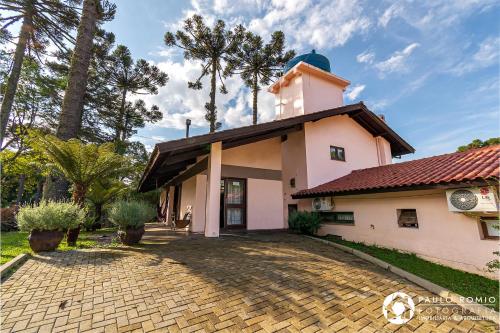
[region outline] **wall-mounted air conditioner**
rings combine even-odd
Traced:
[[[498,201],[496,196],[494,187],[479,187],[477,188],[467,188],[447,190],[446,193],[449,211],[456,212],[498,212]]]
[[[318,197],[313,199],[312,204],[312,210],[315,211],[331,211],[334,207],[333,197]]]

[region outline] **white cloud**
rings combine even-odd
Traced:
[[[400,2],[393,4],[386,9],[381,17],[379,18],[378,23],[381,26],[386,27],[391,19],[401,14],[403,8]]]
[[[486,68],[499,63],[500,57],[500,37],[490,37],[481,42],[478,49],[472,56],[467,59],[463,60],[454,66],[450,71],[452,73],[456,75],[460,76],[465,74],[479,69]]]
[[[380,72],[382,76],[387,73],[396,72],[403,72],[407,70],[406,60],[419,45],[418,43],[412,43],[402,50],[394,52],[389,58],[374,65]]]
[[[366,51],[356,56],[356,60],[360,63],[365,63],[369,64],[373,63],[375,57],[375,53],[371,51]]]
[[[349,89],[346,93],[347,98],[352,101],[353,100],[355,100],[361,93],[365,88],[367,86],[363,85],[356,85]]]

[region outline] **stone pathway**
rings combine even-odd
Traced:
[[[376,266],[324,244],[298,236],[285,234],[253,235],[225,235],[218,239],[209,239],[166,230],[162,225],[149,225],[142,246],[46,253],[30,259],[2,285],[1,310],[1,332],[211,332],[215,331],[238,332],[394,332],[474,332],[495,331],[493,324],[483,321],[424,321],[417,313],[422,304],[418,304],[415,317],[403,325],[389,324],[382,313],[382,304],[385,297],[393,292],[402,291],[413,297],[417,304],[417,297],[432,297],[430,293]]]

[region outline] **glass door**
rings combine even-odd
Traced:
[[[224,194],[224,209],[225,227],[230,228],[244,228],[246,225],[246,183],[244,179],[225,179]]]

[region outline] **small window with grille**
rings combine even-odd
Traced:
[[[399,209],[397,210],[398,218],[398,223],[399,227],[408,228],[418,228],[418,220],[417,216],[416,209]]]

